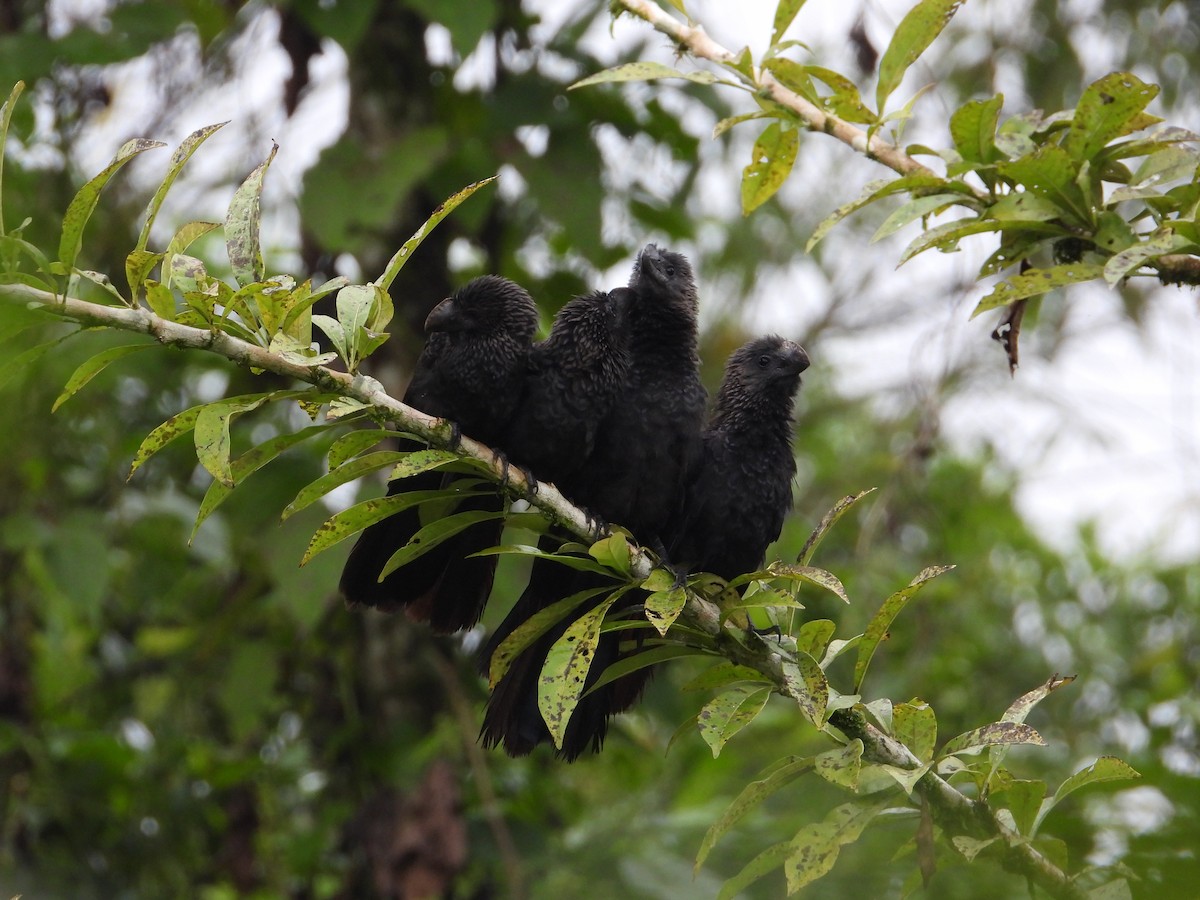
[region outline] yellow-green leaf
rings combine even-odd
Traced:
[[[725,743],[755,718],[764,707],[771,693],[771,689],[744,686],[734,688],[719,695],[701,709],[698,719],[698,726],[701,736],[710,747],[714,757],[718,756]]]
[[[1083,263],[1075,263],[1056,266],[1046,269],[1029,269],[1023,273],[1014,275],[996,285],[990,293],[982,298],[972,313],[972,318],[986,311],[1006,306],[1021,299],[1042,294],[1052,289],[1097,279],[1105,274],[1105,268],[1098,265]]]
[[[260,242],[261,198],[266,171],[278,151],[278,144],[272,142],[272,148],[266,160],[257,166],[236,190],[229,206],[225,222],[226,247],[231,267],[239,284],[244,286],[263,279],[265,271]]]
[[[645,613],[646,617],[661,635],[665,635],[681,613],[687,601],[687,593],[683,586],[679,586],[665,590],[656,591],[648,596],[645,601]]]
[[[773,764],[768,773],[759,779],[747,785],[709,828],[705,835],[697,855],[695,866],[696,871],[703,865],[715,843],[751,810],[765,799],[813,769],[814,761],[812,757],[790,757],[782,762]]]
[[[225,125],[227,121],[200,128],[183,140],[172,156],[166,175],[148,204],[145,214],[145,220],[136,244],[136,250],[142,250],[146,247],[151,229],[166,195],[180,172],[192,155],[205,140]]]
[[[448,198],[433,211],[429,217],[392,257],[385,270],[374,283],[386,292],[397,275],[416,249],[436,226],[440,222],[463,202],[484,186],[496,180],[499,176],[495,175],[470,184]]]
[[[922,763],[931,760],[936,746],[937,730],[936,716],[932,708],[925,701],[914,700],[907,703],[895,704],[892,709],[893,733],[894,737],[906,746]]]
[[[914,578],[908,586],[892,594],[886,599],[870,622],[859,646],[854,675],[854,692],[859,693],[869,664],[880,642],[886,638],[888,629],[895,618],[913,596],[932,579],[951,570],[954,566],[933,566],[925,569]]]
[[[656,62],[634,62],[610,68],[580,80],[569,86],[570,90],[601,83],[616,82],[643,81],[664,78],[678,78],[702,84],[711,84],[720,80],[710,72],[699,70],[685,73]]]
[[[615,601],[624,592],[618,591],[572,622],[561,637],[552,645],[538,680],[538,707],[557,748],[561,747],[570,718],[583,692],[599,638],[604,616]]]
[[[754,146],[752,161],[743,171],[741,190],[743,215],[747,215],[767,200],[779,189],[790,173],[794,163],[798,147],[799,131],[791,125],[773,121],[759,137]]]
[[[1064,145],[1068,153],[1077,160],[1090,160],[1110,141],[1128,133],[1139,125],[1137,117],[1159,92],[1158,85],[1145,83],[1130,72],[1115,72],[1104,76],[1088,86],[1079,100]]]
[[[902,19],[880,61],[876,100],[876,108],[882,113],[888,98],[900,84],[906,71],[920,56],[943,30],[964,0],[918,0],[917,4]]]
[[[52,412],[56,411],[63,403],[82,388],[111,363],[134,353],[160,346],[157,342],[118,346],[111,348],[93,356],[77,367],[68,380],[52,407]]]
[[[415,533],[409,541],[392,555],[384,566],[379,576],[380,580],[467,528],[480,523],[502,518],[506,513],[502,510],[468,510],[438,519],[424,526]]]
[[[73,269],[81,247],[83,231],[97,204],[102,190],[114,174],[134,157],[148,150],[164,146],[163,142],[140,139],[133,139],[124,144],[109,165],[80,189],[70,203],[64,217],[59,249],[59,260],[66,269]]]

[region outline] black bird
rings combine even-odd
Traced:
[[[522,287],[500,276],[488,275],[474,279],[431,311],[425,324],[428,337],[403,401],[426,413],[453,421],[461,432],[492,446],[502,438],[520,401],[537,321],[536,304]],[[363,531],[345,563],[339,587],[346,602],[391,611],[406,607],[414,618],[429,621],[434,630],[449,632],[472,626],[478,619],[491,587],[495,562],[492,558],[466,558],[469,554],[499,542],[500,520],[469,528],[378,581],[386,562],[425,524],[416,506],[374,524]],[[389,483],[388,496],[415,490],[433,490],[449,486],[455,477],[434,471]],[[502,510],[504,499],[500,492],[465,501],[458,509]],[[419,449],[422,444],[404,440],[401,450]]]
[[[596,291],[569,301],[558,313],[547,338],[534,346],[524,381],[522,396],[501,442],[511,461],[531,470],[540,480],[552,483],[577,503],[575,484],[581,469],[589,462],[599,429],[626,383],[630,360],[628,341],[630,312],[636,295],[629,288],[617,288],[610,292]]]
[[[797,469],[792,447],[794,397],[801,383],[801,373],[809,367],[809,357],[800,345],[773,335],[753,340],[730,355],[709,423],[704,431],[701,461],[687,492],[678,533],[669,548],[670,560],[679,570],[711,572],[727,580],[760,568],[768,545],[778,538],[786,515],[791,506],[791,483]]]
[[[698,458],[706,394],[700,381],[697,345],[697,291],[690,265],[684,256],[649,245],[640,254],[628,287],[632,294],[629,315],[629,369],[618,397],[599,428],[589,457],[560,487],[575,503],[608,522],[628,527],[641,542],[661,548],[673,538],[669,526],[678,513],[684,487]],[[519,655],[491,693],[480,737],[486,747],[502,744],[510,755],[523,755],[551,737],[536,704],[538,678],[549,648],[569,625],[565,621],[545,634]],[[610,716],[634,703],[647,677],[639,671],[581,699],[571,717],[558,755],[570,762],[589,749],[600,750]],[[550,563],[535,564],[525,592],[491,638],[481,657],[485,669],[495,649],[518,625],[553,602],[583,590],[605,585],[603,579]],[[587,680],[592,683],[620,654],[620,635],[614,632],[601,636]]]

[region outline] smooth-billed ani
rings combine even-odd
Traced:
[[[698,457],[706,394],[700,381],[697,345],[697,291],[690,263],[681,255],[649,244],[640,254],[628,286],[632,294],[629,315],[629,370],[619,397],[600,426],[589,458],[567,481],[564,492],[579,505],[608,522],[628,527],[641,542],[660,548],[674,539],[671,524],[677,518],[685,484]],[[551,737],[536,704],[538,679],[550,646],[565,632],[565,621],[542,636],[516,658],[490,696],[480,736],[486,747],[502,744],[510,755],[523,755]],[[559,755],[570,762],[589,749],[600,750],[611,714],[627,709],[639,696],[646,675],[637,672],[581,699],[570,719]],[[604,585],[603,579],[550,563],[535,563],[526,591],[493,635],[481,657],[485,669],[495,648],[522,622],[551,603],[583,590]],[[620,635],[614,632],[603,635],[596,649],[588,679],[590,683],[620,655]]]
[[[537,323],[537,307],[524,288],[500,276],[488,275],[476,278],[431,310],[424,326],[429,334],[403,402],[431,415],[452,420],[463,433],[492,446],[502,438],[519,403]],[[442,543],[380,581],[379,576],[388,560],[425,524],[416,506],[374,524],[363,531],[346,561],[339,586],[345,601],[391,611],[406,607],[415,619],[429,621],[434,630],[450,632],[469,627],[477,621],[493,582],[494,559],[465,557],[498,541],[500,522],[483,522]],[[449,487],[455,477],[434,471],[389,483],[388,494]],[[502,510],[505,498],[498,492],[465,501],[458,509]],[[401,450],[420,449],[419,442],[401,441]]]
[[[731,354],[703,439],[701,460],[686,495],[678,533],[668,549],[672,564],[682,571],[709,571],[728,580],[761,567],[767,546],[778,537],[791,503],[791,483],[797,469],[791,443],[794,398],[810,360],[801,346],[776,336],[755,339]]]

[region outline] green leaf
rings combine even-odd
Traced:
[[[189,135],[180,145],[172,156],[166,175],[148,204],[145,214],[145,221],[136,244],[136,251],[143,251],[147,245],[151,229],[163,202],[174,181],[191,156],[206,139],[228,123],[228,121],[201,128]],[[136,294],[136,290],[131,284],[131,288]]]
[[[492,654],[488,668],[489,688],[493,689],[508,671],[516,657],[575,609],[589,600],[608,592],[610,588],[602,587],[584,590],[557,601],[535,613],[515,628],[501,643]]]
[[[143,285],[153,268],[164,259],[164,254],[150,252],[143,249],[137,249],[130,253],[126,260],[126,275],[130,290],[130,297],[136,299]]]
[[[600,83],[642,81],[664,78],[678,78],[701,84],[712,84],[721,80],[711,73],[703,70],[685,73],[656,62],[634,62],[607,69],[576,82],[567,88],[571,90]]]
[[[774,16],[771,39],[771,44],[776,44],[782,37],[804,4],[805,0],[779,0]]]
[[[19,371],[32,363],[41,356],[55,346],[78,333],[78,331],[74,331],[68,334],[32,347],[13,357],[0,362],[0,387],[2,387]]]
[[[589,555],[607,568],[628,577],[631,571],[630,566],[631,554],[629,544],[624,534],[618,532],[614,533],[592,544],[588,551]]]
[[[718,756],[725,743],[746,726],[761,712],[770,696],[772,689],[739,686],[720,694],[701,709],[698,718],[698,727],[702,738],[711,748],[714,758]]]
[[[337,354],[346,364],[348,369],[351,365],[352,353],[348,337],[341,323],[331,317],[323,315],[313,315],[311,318],[312,324],[319,328],[325,333]]]
[[[892,779],[904,790],[907,795],[911,796],[917,784],[929,771],[932,767],[933,763],[925,763],[914,769],[904,768],[884,764],[874,768]]]
[[[894,233],[906,225],[919,218],[942,211],[950,206],[961,203],[964,199],[960,193],[942,193],[918,197],[910,201],[891,213],[879,227],[871,239],[873,243]]]
[[[126,305],[128,301],[120,293],[111,282],[110,278],[107,274],[95,271],[76,269],[74,273],[77,276],[82,277],[101,287],[104,291],[117,301],[118,304]]]
[[[1065,149],[1074,158],[1080,161],[1092,159],[1112,140],[1131,131],[1137,116],[1160,91],[1157,85],[1144,83],[1131,72],[1113,72],[1088,85],[1076,107],[1071,126],[1064,142]]]
[[[859,694],[869,664],[878,646],[887,636],[888,629],[895,618],[913,596],[931,580],[951,570],[954,566],[933,566],[925,569],[912,580],[909,585],[889,596],[872,619],[859,646],[854,676],[854,692]]]
[[[765,799],[813,769],[815,760],[811,757],[789,757],[781,763],[774,764],[767,775],[747,785],[708,829],[698,852],[694,868],[697,873],[717,841],[751,810]]]
[[[820,240],[839,222],[854,212],[873,202],[896,193],[921,189],[955,190],[967,194],[972,193],[967,186],[952,182],[933,174],[914,174],[891,180],[881,179],[870,182],[866,185],[858,198],[837,208],[818,225],[806,245],[805,252],[810,253]]]
[[[825,535],[849,509],[862,499],[877,489],[871,488],[854,495],[846,495],[841,499],[824,515],[816,528],[810,535],[797,557],[796,562],[803,567],[808,565]]]
[[[77,367],[67,381],[62,391],[52,406],[52,412],[56,411],[59,407],[111,363],[134,353],[160,346],[157,342],[117,346],[93,356]]]
[[[3,218],[3,208],[2,197],[4,160],[8,133],[11,121],[11,117],[17,101],[24,89],[25,83],[19,80],[13,87],[0,112],[0,238],[6,234]]]
[[[1141,774],[1123,761],[1115,757],[1102,756],[1093,764],[1072,775],[1061,784],[1053,796],[1044,805],[1038,817],[1038,825],[1045,818],[1046,814],[1069,795],[1080,788],[1093,784],[1117,780],[1128,780],[1140,778]]]
[[[223,400],[202,406],[195,423],[194,440],[198,460],[214,478],[231,488],[235,485],[230,463],[230,424],[233,417],[259,408],[274,395],[251,395]]]
[[[709,653],[687,646],[671,644],[648,649],[625,656],[607,667],[601,675],[588,687],[583,696],[587,696],[609,684],[634,672],[643,669],[679,658],[702,656],[710,656]]]
[[[479,189],[496,180],[497,175],[475,182],[465,187],[447,199],[433,211],[429,217],[401,247],[388,263],[384,272],[374,283],[386,292],[411,255],[433,229],[449,214]]]
[[[1045,741],[1036,731],[1026,724],[1010,722],[996,722],[968,731],[948,741],[938,754],[940,759],[952,755],[977,752],[985,747],[1001,744],[1007,745],[1016,744],[1031,744],[1045,746]]]
[[[1000,231],[1013,231],[1066,236],[1070,234],[1065,228],[1044,222],[1002,221],[991,219],[975,219],[967,218],[953,221],[934,227],[912,241],[901,255],[898,265],[902,265],[920,253],[935,247],[943,252],[951,252],[957,249],[957,245],[962,238],[976,234]]]
[[[202,404],[183,411],[173,416],[152,430],[143,440],[134,455],[127,480],[152,456],[175,439],[193,430],[200,412],[206,407]]]
[[[1005,195],[984,212],[984,217],[1005,221],[1049,221],[1064,217],[1064,210],[1056,203],[1031,191],[1015,191]]]
[[[520,544],[508,544],[489,548],[470,554],[474,556],[505,555],[529,556],[534,558],[548,560],[574,570],[594,573],[611,579],[613,574],[609,569],[589,558],[561,553],[550,553],[536,546]]]
[[[830,783],[854,791],[857,786],[864,746],[861,740],[855,739],[848,744],[819,754],[814,759],[816,773]]]
[[[801,627],[797,635],[797,650],[819,660],[835,631],[835,624],[829,619],[818,619],[805,622]]]
[[[718,138],[727,131],[738,124],[748,121],[765,118],[771,118],[770,114],[760,111],[721,119],[714,127],[712,136],[714,140]]]
[[[399,436],[400,433],[376,428],[362,428],[344,434],[333,442],[327,454],[327,463],[331,471],[338,468],[348,460],[388,438]]]
[[[941,32],[964,0],[918,0],[917,4],[902,19],[880,62],[876,99],[876,108],[882,113],[888,98],[900,84],[906,71],[920,56]]]
[[[784,841],[771,846],[759,853],[742,869],[723,885],[716,900],[731,900],[742,895],[745,889],[768,873],[781,866],[791,853],[792,841]]]
[[[661,635],[665,635],[676,620],[686,604],[688,594],[682,585],[668,590],[657,591],[649,595],[645,601],[645,613],[646,617]]]
[[[808,100],[815,105],[819,105],[821,98],[817,93],[811,77],[806,67],[790,59],[783,57],[776,57],[765,60],[763,67],[785,87]],[[775,107],[767,106],[767,111]],[[782,116],[771,116],[776,119]]]
[[[831,811],[822,822],[803,827],[791,841],[788,857],[784,864],[788,893],[792,894],[826,874],[831,870],[843,845],[854,842],[886,804],[878,801],[868,803],[856,802],[844,804]]]
[[[272,142],[272,148],[266,160],[257,166],[247,177],[235,192],[227,212],[225,222],[226,247],[231,267],[239,284],[243,286],[262,280],[266,272],[261,251],[260,238],[261,200],[265,175],[278,150],[278,144]]]
[[[1006,306],[1021,299],[1042,294],[1054,288],[1095,280],[1105,274],[1105,268],[1095,264],[1076,263],[1056,266],[1046,269],[1030,269],[1023,273],[1011,276],[1005,281],[997,284],[989,294],[982,298],[972,313],[972,318],[986,311]]]
[[[754,146],[752,161],[743,171],[741,190],[743,215],[747,215],[771,197],[779,188],[790,173],[796,157],[799,135],[798,129],[786,123],[772,122],[760,135]]]
[[[950,120],[950,133],[956,149],[964,161],[986,165],[995,162],[999,157],[995,142],[1000,110],[1003,104],[1003,95],[997,95],[989,99],[970,101],[955,111]]]
[[[278,435],[249,450],[231,463],[231,473],[235,485],[239,485],[249,476],[277,457],[280,453],[310,437],[327,430],[330,425],[313,425],[296,432],[291,432]],[[210,485],[201,502],[188,543],[193,541],[201,525],[223,502],[235,488],[215,480]]]
[[[296,297],[294,303],[290,306],[281,326],[283,332],[297,338],[307,344],[311,342],[311,324],[307,314],[312,305],[324,297],[340,289],[349,283],[349,279],[344,276],[339,276],[326,282],[316,289]],[[298,291],[298,296],[303,292]]]
[[[687,692],[704,691],[722,688],[741,682],[753,682],[766,684],[770,683],[769,679],[758,670],[725,661],[716,665],[697,676],[685,684],[680,690]]]
[[[469,510],[440,518],[424,526],[416,532],[409,541],[392,555],[384,566],[379,578],[381,580],[451,537],[470,527],[479,523],[504,518],[505,510]]]
[[[922,763],[931,760],[936,746],[937,726],[935,712],[925,701],[914,700],[907,703],[897,704],[892,708],[893,736],[907,747]]]
[[[1063,686],[1070,684],[1075,680],[1075,676],[1060,677],[1055,674],[1043,684],[1023,695],[1012,703],[1001,718],[1003,722],[1023,723],[1029,713],[1038,703],[1052,692]],[[990,769],[988,783],[990,784],[1007,754],[1008,749],[1007,745],[997,745],[989,748],[989,757]]]
[[[550,648],[538,681],[538,706],[556,747],[561,748],[570,718],[583,692],[599,638],[604,616],[616,600],[623,595],[624,590],[617,590],[593,608],[585,612],[569,625],[563,635]]]
[[[795,699],[805,717],[817,728],[823,727],[828,709],[830,689],[820,665],[811,657],[804,653],[798,653],[796,662],[781,662],[781,669],[787,694],[791,698]]]
[[[448,494],[441,490],[412,491],[401,494],[379,497],[358,503],[334,515],[319,526],[310,541],[302,560],[301,565],[325,550],[371,525],[403,510],[427,502],[444,500]]]
[[[197,239],[220,227],[219,223],[203,222],[190,222],[180,227],[169,243],[162,262],[161,277],[162,283],[169,288],[172,284],[173,274],[176,267],[175,256],[182,253]]]
[[[805,565],[787,565],[775,562],[768,571],[772,577],[783,578],[810,584],[824,589],[832,593],[845,603],[849,604],[850,600],[840,580],[833,574],[823,569]]]
[[[378,451],[357,458],[331,471],[302,488],[291,502],[286,506],[281,515],[281,519],[285,520],[297,512],[307,507],[336,488],[346,483],[378,469],[394,465],[406,455],[398,451]]]
[[[833,70],[818,66],[811,65],[802,67],[805,73],[823,83],[833,91],[832,95],[819,97],[820,105],[842,119],[851,122],[861,124],[873,124],[878,122],[878,116],[863,101],[856,85],[847,77]]]
[[[1091,223],[1090,205],[1076,181],[1079,170],[1078,163],[1070,157],[1066,150],[1056,144],[1039,147],[1034,153],[1010,161],[997,163],[997,171],[1001,176],[1051,201],[1069,214],[1076,224],[1089,227]]]
[[[1111,286],[1115,286],[1120,280],[1144,265],[1161,256],[1176,252],[1188,246],[1192,242],[1166,229],[1161,229],[1149,238],[1142,240],[1108,259],[1102,270],[1105,281]],[[1099,277],[1099,273],[1092,277]]]
[[[122,146],[110,164],[100,173],[89,181],[78,191],[65,212],[59,248],[59,260],[66,269],[73,268],[81,248],[83,231],[97,204],[102,190],[114,174],[128,162],[140,153],[166,145],[161,142],[142,139],[132,139]]]
[[[1005,800],[1020,834],[1032,838],[1037,816],[1045,797],[1047,786],[1041,781],[1015,780],[1006,785],[1001,793]]]

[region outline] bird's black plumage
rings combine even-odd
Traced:
[[[501,441],[511,461],[530,469],[540,480],[554,483],[567,497],[577,502],[575,484],[579,474],[589,460],[600,428],[625,385],[629,369],[628,330],[634,294],[629,288],[618,288],[610,292],[598,291],[571,300],[560,310],[546,339],[533,346],[520,401]]]
[[[698,457],[706,394],[700,381],[697,345],[697,290],[690,265],[684,256],[649,245],[640,254],[630,281],[628,369],[616,402],[600,424],[586,462],[566,480],[564,491],[574,502],[611,523],[627,526],[641,542],[660,547],[673,538],[671,523],[678,513],[683,488]],[[520,654],[492,692],[480,736],[487,746],[502,744],[510,755],[522,755],[550,737],[537,707],[537,680],[547,652],[568,626],[564,621]],[[570,719],[559,755],[570,761],[589,749],[600,750],[611,714],[627,708],[638,697],[646,675],[637,672],[581,699]],[[485,667],[492,652],[523,620],[561,598],[604,584],[599,577],[544,563],[535,565],[525,592],[492,637],[482,656]],[[589,682],[620,656],[620,635],[604,634],[595,651]]]
[[[454,421],[462,432],[490,445],[501,440],[520,401],[537,321],[536,305],[524,289],[501,276],[489,275],[476,278],[433,309],[426,321],[428,336],[403,402],[429,414]],[[495,561],[488,558],[467,558],[469,554],[498,542],[500,524],[488,521],[466,530],[379,581],[379,576],[390,557],[424,525],[415,506],[364,529],[345,564],[339,587],[346,601],[390,611],[406,607],[415,618],[429,621],[434,630],[451,632],[476,623],[491,587]],[[448,486],[452,477],[430,472],[389,483],[388,496],[415,490],[432,490]],[[464,502],[460,509],[503,509],[503,497],[498,493]],[[400,449],[419,449],[416,442],[403,442]]]
[[[700,464],[688,487],[677,533],[668,548],[672,564],[685,571],[709,571],[727,580],[760,567],[768,545],[778,537],[791,502],[791,483],[797,469],[791,443],[794,398],[810,359],[798,344],[771,335],[751,341],[730,355],[709,423],[704,431]]]

